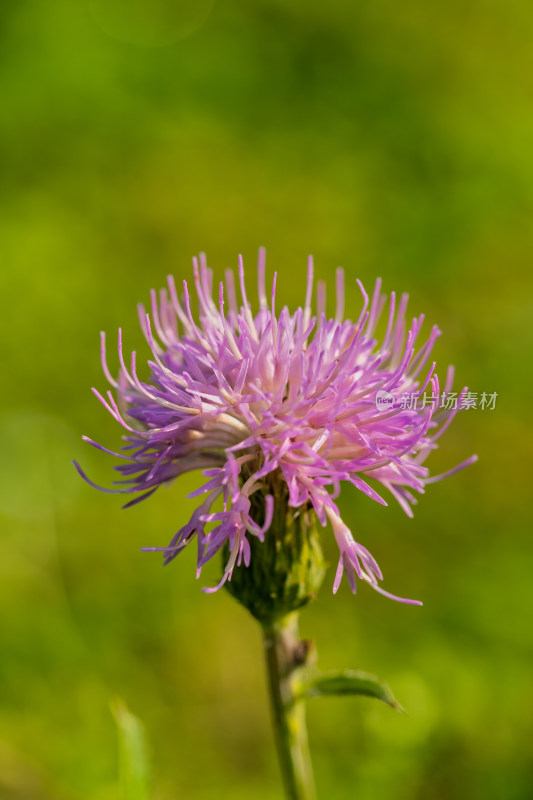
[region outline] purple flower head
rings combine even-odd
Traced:
[[[118,488],[102,490],[137,495],[126,507],[150,496],[161,485],[190,470],[202,470],[207,481],[191,495],[203,498],[187,525],[177,532],[167,547],[146,549],[162,551],[167,564],[196,536],[198,545],[198,576],[204,564],[227,543],[230,555],[218,587],[231,578],[235,567],[250,563],[250,537],[277,536],[271,527],[276,493],[267,488],[286,483],[290,508],[312,507],[323,527],[330,523],[341,554],[333,588],[337,592],[344,570],[354,593],[357,577],[386,596],[409,603],[380,588],[381,570],[367,549],[355,541],[334,503],[345,480],[382,505],[388,504],[368,480],[388,491],[411,517],[416,493],[424,493],[425,486],[477,460],[474,455],[445,475],[432,478],[423,463],[461,405],[442,411],[431,404],[407,403],[401,398],[427,393],[438,399],[440,390],[434,362],[428,364],[434,342],[441,333],[435,325],[426,340],[418,344],[424,316],[406,322],[407,295],[381,295],[381,281],[377,279],[371,299],[357,280],[364,301],[357,321],[344,319],[343,270],[337,270],[335,317],[329,319],[325,310],[325,284],[318,282],[315,312],[312,307],[313,263],[309,257],[305,303],[292,314],[286,306],[277,314],[275,304],[276,274],[268,297],[265,286],[265,253],[261,249],[258,266],[258,309],[255,313],[247,297],[241,258],[238,270],[240,301],[231,269],[213,297],[212,274],[203,255],[193,261],[198,310],[194,315],[186,281],[180,298],[172,277],[158,295],[151,292],[151,315],[139,306],[140,323],[152,354],[148,382],[138,378],[135,352],[126,364],[120,330],[118,337],[119,374],[116,380],[107,367],[104,333],[101,338],[102,368],[113,389],[104,397],[94,388],[95,395],[126,431],[120,452],[114,452],[85,437],[90,444],[120,459]],[[261,526],[250,514],[251,497],[259,491],[264,510]],[[383,313],[385,333],[380,343],[373,334]],[[444,389],[448,394],[453,382],[453,369],[449,367]],[[213,511],[213,504],[221,497],[222,510]],[[93,485],[76,464],[82,476]]]

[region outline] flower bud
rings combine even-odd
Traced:
[[[318,534],[316,516],[312,508],[305,506],[295,509],[288,505],[288,492],[278,483],[277,490],[283,497],[276,497],[274,517],[271,526],[264,536],[264,542],[255,536],[250,536],[251,557],[249,566],[242,565],[234,569],[231,579],[225,583],[227,590],[263,624],[271,623],[303,607],[315,597],[322,584],[325,573],[325,564]],[[256,492],[251,510],[251,517],[260,524],[264,515],[264,498],[261,492]],[[223,557],[227,561],[227,551]]]

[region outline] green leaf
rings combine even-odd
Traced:
[[[360,671],[345,670],[328,673],[324,673],[316,675],[302,683],[298,696],[302,698],[329,696],[362,695],[375,698],[401,712],[405,713],[395,698],[387,684],[381,681],[376,677]]]
[[[120,699],[116,699],[111,704],[111,709],[117,725],[119,742],[119,764],[120,782],[123,800],[149,800],[150,773],[147,743],[144,729],[139,719],[132,714]]]

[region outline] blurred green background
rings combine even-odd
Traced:
[[[423,312],[445,332],[436,349],[441,376],[450,360],[472,391],[499,392],[495,410],[460,414],[429,466],[440,472],[476,451],[481,461],[468,471],[429,488],[411,521],[396,507],[382,508],[348,486],[341,507],[358,540],[369,547],[384,568],[386,589],[425,601],[421,609],[392,604],[363,586],[355,599],[345,588],[332,597],[333,568],[317,602],[302,617],[303,634],[316,638],[322,668],[361,667],[387,680],[410,715],[405,718],[369,700],[314,700],[308,710],[319,797],[370,800],[524,800],[533,796],[532,588],[533,547],[528,510],[531,483],[530,368],[533,236],[533,9],[527,0],[329,2],[132,0],[3,0],[0,6],[0,239],[4,382],[0,428],[0,799],[118,800],[118,744],[110,704],[119,695],[144,722],[152,752],[155,800],[279,799],[281,790],[271,737],[258,629],[227,593],[206,597],[200,586],[217,578],[217,564],[196,583],[192,550],[164,570],[158,557],[140,553],[141,545],[165,544],[194,508],[185,496],[198,482],[192,475],[127,512],[113,496],[97,494],[80,481],[69,462],[77,457],[94,478],[108,484],[113,460],[80,443],[82,432],[116,448],[120,431],[88,390],[105,387],[99,364],[98,333],[124,327],[127,347],[143,349],[134,307],[170,273],[189,278],[191,256],[204,249],[218,276],[243,253],[252,283],[258,245],[266,245],[270,274],[277,268],[280,301],[302,303],[307,253],[314,253],[317,275],[330,281],[339,263],[347,269],[347,314],[355,317],[360,303],[355,276],[370,284],[379,273],[386,289],[411,292],[411,313]],[[337,548],[325,532],[327,555],[335,563]]]

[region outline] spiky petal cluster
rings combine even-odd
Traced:
[[[115,453],[85,437],[93,445],[120,458],[120,488],[104,490],[140,494],[128,506],[148,497],[161,485],[190,470],[202,470],[207,481],[192,496],[205,496],[185,527],[162,549],[167,564],[196,536],[198,541],[198,570],[227,543],[230,554],[220,585],[231,577],[236,565],[250,563],[250,537],[276,536],[271,527],[276,492],[268,493],[264,487],[286,482],[289,507],[312,506],[322,526],[330,522],[341,554],[334,584],[336,592],[344,570],[355,593],[357,576],[381,593],[399,600],[379,587],[382,574],[372,554],[354,540],[334,501],[344,480],[381,504],[387,503],[367,481],[369,477],[393,495],[411,517],[414,492],[423,493],[426,484],[435,480],[422,463],[454,416],[455,410],[437,413],[432,405],[422,408],[404,408],[399,398],[414,391],[440,393],[434,362],[427,367],[434,342],[441,332],[435,326],[416,352],[423,316],[406,323],[407,294],[397,303],[393,292],[387,301],[377,280],[371,300],[358,280],[364,303],[356,322],[344,319],[343,271],[337,270],[336,313],[332,319],[325,314],[325,284],[318,282],[316,312],[312,311],[313,263],[309,258],[305,304],[291,314],[286,306],[277,314],[275,306],[276,275],[268,298],[265,288],[265,258],[261,249],[258,266],[258,311],[254,313],[246,293],[242,258],[239,263],[240,302],[231,270],[213,299],[212,274],[203,255],[193,261],[198,310],[196,319],[185,280],[181,300],[170,276],[167,289],[151,294],[151,315],[139,308],[140,322],[152,354],[149,381],[138,378],[135,352],[126,364],[120,330],[118,341],[120,371],[116,381],[108,369],[102,333],[102,362],[105,375],[115,391],[104,396],[93,390],[106,409],[125,428],[125,445]],[[264,494],[264,514],[260,524],[250,514],[250,497],[258,491]],[[375,403],[378,391],[393,394],[394,402],[384,410]],[[385,307],[385,333],[380,344],[373,335]],[[445,392],[451,389],[453,369],[448,370]],[[224,509],[211,510],[219,496]],[[448,474],[474,461],[474,456]]]

